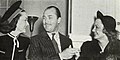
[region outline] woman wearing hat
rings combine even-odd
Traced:
[[[117,37],[118,32],[115,30],[116,26],[116,22],[114,18],[110,16],[103,16],[103,15],[99,10],[97,13],[97,18],[95,20],[91,30],[91,34],[90,34],[92,38],[92,41],[90,41],[84,42],[81,48],[81,51],[80,56],[78,60],[120,60],[120,40],[118,40],[118,35]]]
[[[17,2],[10,7],[5,13],[1,20],[0,27],[0,32],[1,32],[5,35],[1,36],[0,37],[0,60],[26,60],[26,52],[29,45],[29,38],[21,36],[21,34],[25,32],[26,26],[28,26],[27,17],[27,15],[25,11],[20,9],[19,10],[18,12],[18,8],[20,4],[21,4],[21,1],[19,1]],[[17,14],[15,13],[17,10]],[[16,7],[17,5],[18,7]]]

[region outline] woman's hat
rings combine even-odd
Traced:
[[[97,18],[100,18],[103,24],[105,29],[108,31],[117,31],[115,30],[116,26],[116,22],[115,19],[111,16],[105,15],[104,17],[103,14],[99,11],[97,11]]]
[[[10,7],[5,13],[3,16],[2,18],[1,16],[0,23],[0,32],[4,33],[8,33],[15,29],[17,21],[18,21],[18,18],[16,18],[20,15],[19,14],[22,10],[20,7],[22,1],[18,1],[16,2],[11,6]]]
[[[11,7],[10,5],[10,7],[5,13],[2,17],[0,21],[0,22],[9,21],[10,22],[18,13],[19,12],[21,11],[20,4],[21,6],[22,1],[19,1],[15,2],[14,5],[13,3]]]

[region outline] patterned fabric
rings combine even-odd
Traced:
[[[33,37],[32,37],[30,45],[30,52],[29,56],[30,60],[60,60],[59,54],[55,52],[55,49],[51,39],[50,38],[47,34],[46,32],[42,32],[42,33]],[[72,47],[72,41],[68,38],[64,36],[61,34],[60,33],[60,37],[61,49],[62,51],[69,47],[70,44]]]
[[[58,45],[54,38],[55,34],[54,32],[52,35],[52,42],[54,46],[56,53],[59,53],[60,52],[58,46]]]
[[[0,36],[0,51],[3,51],[1,52],[3,53],[0,52],[0,60],[11,60],[13,49],[13,45],[14,41],[13,43],[13,38],[7,35],[3,35],[5,36]],[[14,56],[13,60],[26,60],[26,51],[29,45],[30,41],[30,39],[26,37],[19,36],[17,39],[18,39],[19,43],[19,49],[16,45],[15,48]]]

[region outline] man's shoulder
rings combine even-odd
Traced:
[[[38,40],[40,41],[42,38],[47,38],[48,36],[46,32],[42,32],[38,34],[31,37],[31,40],[39,41]]]
[[[46,32],[42,32],[36,35],[32,36],[32,38],[39,38],[47,36],[47,33]]]
[[[40,36],[40,34],[38,34],[31,37],[32,38],[39,38]]]

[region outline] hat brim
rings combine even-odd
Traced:
[[[97,14],[97,18],[102,18],[103,16],[103,15],[98,9]]]
[[[0,23],[1,22],[3,22],[9,19],[10,16],[18,9],[22,2],[23,1],[18,1],[16,2],[11,6],[10,7],[5,13],[1,19]]]

